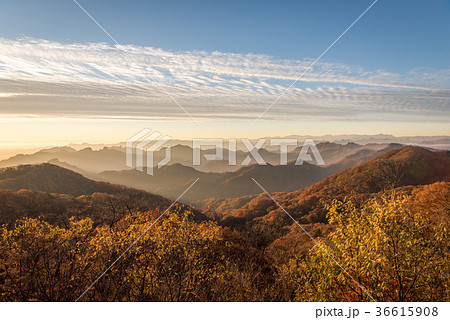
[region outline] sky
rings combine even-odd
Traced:
[[[379,0],[310,68],[311,64],[375,1],[356,0],[262,1],[77,1],[120,44],[120,48],[74,1],[35,0],[0,1],[0,149],[77,142],[110,143],[123,141],[146,126],[179,138],[251,137],[295,134],[312,135],[339,134],[450,135],[450,40],[450,2],[443,0],[418,1],[410,0]],[[276,100],[275,104],[255,123],[259,116]],[[303,72],[302,78],[283,94]]]

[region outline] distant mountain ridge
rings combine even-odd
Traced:
[[[355,144],[346,146],[331,144],[324,144],[324,154],[336,158],[340,149],[344,148],[343,155],[350,154],[336,163],[323,167],[305,162],[301,165],[294,165],[296,157],[286,166],[262,165],[255,164],[242,167],[235,171],[220,173],[203,172],[181,164],[176,164],[165,166],[155,171],[153,176],[131,169],[120,171],[106,171],[96,175],[96,179],[141,189],[171,198],[175,197],[192,181],[199,178],[191,193],[185,196],[190,201],[196,201],[209,198],[224,198],[239,197],[261,193],[259,187],[253,182],[252,178],[258,179],[267,186],[269,191],[278,192],[287,192],[305,188],[317,182],[334,173],[361,163],[385,152],[401,147],[401,145],[392,144],[383,149],[368,149]],[[364,151],[359,158],[351,156],[355,150]]]
[[[254,165],[243,167],[234,172],[218,173],[207,173],[199,171],[193,168],[177,164],[167,166],[155,171],[153,176],[134,170],[116,171],[104,172],[96,176],[100,179],[113,183],[126,185],[163,195],[170,198],[174,198],[178,194],[182,192],[184,188],[194,180],[199,178],[191,193],[185,196],[189,201],[214,197],[237,197],[246,195],[260,193],[257,187],[250,178],[256,177],[270,184],[273,189],[280,191],[290,191],[305,187],[315,182],[319,181],[328,175],[328,170],[308,163],[305,163],[301,166],[290,165],[284,166],[276,166],[268,165],[264,166]]]
[[[240,197],[260,193],[259,188],[253,183],[252,178],[261,180],[271,192],[289,192],[307,187],[341,170],[354,166],[393,149],[400,148],[399,144],[362,146],[354,143],[343,145],[331,143],[322,143],[317,146],[325,159],[330,159],[332,164],[322,167],[306,162],[299,166],[294,164],[299,152],[299,148],[290,154],[290,163],[286,166],[276,166],[269,164],[265,166],[253,165],[243,166],[233,172],[203,172],[192,167],[177,163],[165,166],[155,171],[153,176],[133,169],[104,171],[100,173],[88,172],[73,164],[83,161],[105,167],[109,165],[107,160],[111,155],[117,159],[111,163],[113,167],[117,164],[123,165],[124,153],[118,149],[105,149],[94,151],[88,148],[77,151],[71,148],[54,148],[43,151],[37,153],[37,160],[48,159],[47,162],[81,174],[86,178],[93,179],[140,189],[174,199],[186,189],[195,179],[200,178],[192,192],[186,195],[186,201],[196,201],[213,197],[220,198]],[[66,193],[76,195],[90,193],[94,189],[98,191],[99,185],[93,187],[79,176],[77,176],[78,181],[75,185],[85,185],[84,189],[78,190],[73,186],[65,184],[61,181],[50,181],[59,177],[51,166],[47,166],[41,173],[40,179],[34,176],[27,176],[22,168],[23,176],[15,177],[15,182],[9,181],[0,181],[0,188],[13,189],[17,183],[27,189],[38,189],[47,181],[45,192]],[[173,147],[174,157],[186,163],[190,161],[192,149],[186,146]],[[267,158],[274,158],[279,159],[279,155],[263,150],[262,154]],[[37,174],[42,165],[35,168],[33,175]],[[60,159],[66,159],[72,162],[65,162]],[[39,179],[39,186],[34,185]],[[106,184],[101,186],[106,189]],[[16,169],[16,173],[21,170]],[[26,174],[31,175],[31,171]]]
[[[74,171],[87,175],[97,174],[104,171],[115,171],[126,170],[125,152],[125,148],[121,147],[104,147],[98,150],[87,147],[80,150],[76,150],[70,147],[53,147],[55,148],[44,149],[32,154],[19,154],[5,160],[0,161],[0,167],[7,167],[16,166],[24,164],[38,164],[46,162],[60,163]],[[229,149],[223,149],[224,158],[223,161],[207,161],[202,156],[200,166],[193,166],[193,149],[185,145],[176,145],[171,147],[171,160],[169,164],[174,164],[178,163],[205,172],[228,172],[235,171],[244,166],[239,166],[248,155],[247,151],[238,150],[236,154],[237,166],[230,166],[228,162]],[[335,143],[324,142],[317,144],[317,147],[327,165],[333,164],[363,149],[367,149],[367,152],[372,153],[376,152],[387,147],[389,144],[379,144],[361,145],[354,143],[339,144]],[[266,162],[273,165],[278,165],[280,161],[280,155],[278,149],[268,146],[269,149],[260,149],[259,152]],[[297,147],[289,152],[287,156],[289,162],[297,160],[301,147]],[[154,162],[157,163],[165,157],[165,148],[154,152]],[[211,150],[205,150],[204,153],[211,153]],[[253,158],[250,164],[256,164]]]

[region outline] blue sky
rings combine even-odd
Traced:
[[[265,54],[284,59],[315,58],[373,1],[362,0],[276,1],[181,1],[149,1],[79,0],[81,4],[121,43],[155,47],[173,51],[189,51],[194,50]],[[352,31],[327,54],[326,60],[365,66],[370,69],[384,69],[394,72],[404,72],[417,67],[441,68],[450,66],[448,57],[450,46],[450,41],[443,41],[449,36],[450,24],[450,2],[443,0],[380,0]],[[67,42],[112,42],[72,1],[39,0],[10,0],[0,2],[0,36],[12,39],[25,35],[30,37]]]
[[[78,1],[122,44],[129,50],[139,63],[198,119],[206,123],[204,131],[219,127],[221,133],[233,122],[232,128],[246,127],[245,121],[252,121],[373,2],[364,0],[266,1],[80,1]],[[254,128],[259,134],[280,126],[280,134],[290,134],[307,121],[311,131],[329,133],[333,123],[339,122],[340,134],[348,128],[354,133],[365,128],[374,133],[412,134],[407,123],[418,128],[417,134],[449,134],[450,50],[449,32],[450,28],[450,2],[442,0],[379,0],[373,7],[268,113],[264,123]],[[132,134],[131,121],[140,121],[135,126],[137,130],[142,126],[163,126],[170,131],[182,127],[188,129],[191,124],[182,112],[134,65],[73,1],[42,0],[38,1],[13,0],[0,2],[0,113],[7,129],[0,133],[12,141],[18,135],[12,130],[25,120],[40,119],[31,127],[64,118],[68,122],[67,139],[74,141],[79,126],[90,126],[91,121],[104,121],[100,127],[108,128],[108,123]],[[280,125],[281,121],[290,121],[290,125]],[[94,127],[91,133],[99,134]]]

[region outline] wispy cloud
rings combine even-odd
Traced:
[[[0,114],[4,116],[13,115],[61,116],[69,117],[139,118],[169,119],[184,118],[184,113],[153,83],[146,80],[146,76],[141,68],[133,63],[119,48],[104,43],[68,44],[28,38],[14,40],[0,39]],[[266,119],[319,119],[402,120],[420,119],[432,121],[450,117],[450,70],[417,69],[402,75],[379,71],[368,71],[361,67],[332,63],[321,62],[305,75],[271,110]],[[198,119],[253,119],[310,65],[310,60],[283,60],[264,55],[198,51],[172,52],[150,47],[127,45],[125,49],[169,92]]]

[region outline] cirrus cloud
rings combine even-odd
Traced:
[[[122,47],[140,64],[135,64],[120,48],[105,43],[69,44],[38,39],[26,38],[12,40],[0,38],[0,114],[5,117],[15,115],[82,117],[152,119],[183,119],[185,115],[162,90],[149,79],[149,74],[181,103],[197,119],[254,119],[296,79],[310,64],[312,60],[283,60],[264,55],[196,51],[172,52],[157,48],[128,45]],[[441,120],[449,118],[450,70],[417,69],[403,75],[380,71],[368,71],[360,67],[334,63],[318,62],[267,114],[265,119],[360,120]]]

